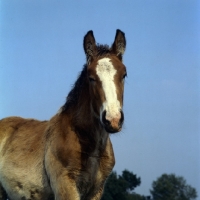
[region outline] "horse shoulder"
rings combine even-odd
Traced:
[[[68,116],[57,114],[50,120],[48,126],[46,130],[46,141],[47,139],[46,148],[46,155],[45,155],[47,163],[51,163],[50,159],[56,159],[58,163],[59,162],[64,166],[74,167],[74,166],[76,162],[76,167],[80,168],[77,164],[80,159],[81,146],[80,145],[78,138],[73,129],[70,125],[70,120]]]

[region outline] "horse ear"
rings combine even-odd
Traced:
[[[126,46],[126,40],[124,32],[120,31],[122,30],[117,29],[116,32],[116,34],[114,42],[112,46],[112,52],[117,55],[117,56],[121,61],[122,59],[122,57],[124,53]]]
[[[93,32],[91,29],[90,32],[89,30],[85,36],[84,35],[84,39],[83,43],[84,49],[87,59],[87,60],[88,66],[94,58],[94,57],[96,54],[96,44],[95,39],[93,33]]]

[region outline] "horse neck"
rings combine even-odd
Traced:
[[[83,129],[87,127],[92,127],[92,125],[96,123],[96,121],[91,110],[91,101],[88,89],[87,87],[83,85],[82,87],[82,91],[80,91],[79,96],[79,97],[72,107],[71,111],[70,109],[70,114],[72,117],[72,123],[77,127],[83,128]]]
[[[65,111],[65,115],[69,120],[70,118],[70,126],[73,126],[72,130],[74,130],[79,139],[80,145],[81,143],[83,153],[85,153],[89,155],[95,155],[101,152],[102,152],[105,147],[108,136],[108,135],[103,128],[101,124],[99,119],[95,116],[91,106],[92,101],[90,96],[89,93],[88,86],[86,85],[82,85],[82,89],[79,94],[79,99],[78,97],[77,101],[70,105],[70,107]]]
[[[84,151],[88,152],[92,152],[96,149],[104,149],[108,137],[108,133],[106,132],[105,131],[100,122],[100,119],[96,116],[95,115],[91,105],[92,105],[92,97],[90,96],[89,85],[86,75],[86,66],[85,66],[82,71],[73,88],[70,92],[67,98],[66,104],[62,107],[61,111],[63,115],[67,118],[68,118],[70,125],[72,128],[76,133],[79,138],[80,142],[84,148],[89,146],[89,149],[86,148]]]
[[[94,132],[95,130],[93,129],[101,129],[102,127],[100,124],[100,120],[95,115],[91,105],[92,105],[92,99],[90,95],[89,86],[86,75],[87,74],[86,67],[87,66],[85,66],[82,71],[73,88],[70,92],[67,98],[67,102],[65,104],[62,108],[62,112],[66,113],[69,117],[71,120],[72,125],[81,130],[86,130],[90,132]]]

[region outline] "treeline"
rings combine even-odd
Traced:
[[[117,175],[117,173],[116,172],[112,172],[107,180],[104,190],[104,193],[101,199],[102,200],[195,200],[197,197],[197,193],[196,189],[187,184],[185,179],[182,177],[177,176],[174,174],[164,174],[160,176],[157,180],[153,181],[149,196],[140,195],[135,193],[134,190],[137,187],[141,184],[141,178],[131,172],[127,170],[123,170],[122,175]]]

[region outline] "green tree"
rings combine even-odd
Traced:
[[[104,189],[104,193],[103,196],[101,200],[136,200],[132,198],[134,196],[130,193],[135,189],[135,187],[139,186],[141,182],[140,178],[131,172],[127,171],[129,170],[124,170],[121,175],[118,176],[116,172],[112,172],[107,181]],[[137,198],[138,200],[140,199],[138,198]]]
[[[197,198],[197,194],[196,189],[186,184],[186,180],[182,177],[176,176],[173,174],[164,174],[152,183],[152,190],[150,190],[151,195],[152,193],[153,199],[154,200],[190,200],[195,199]]]
[[[127,199],[128,200],[151,200],[151,197],[149,196],[145,196],[147,197],[143,196],[139,195],[140,194],[132,193],[131,195],[130,193]]]

